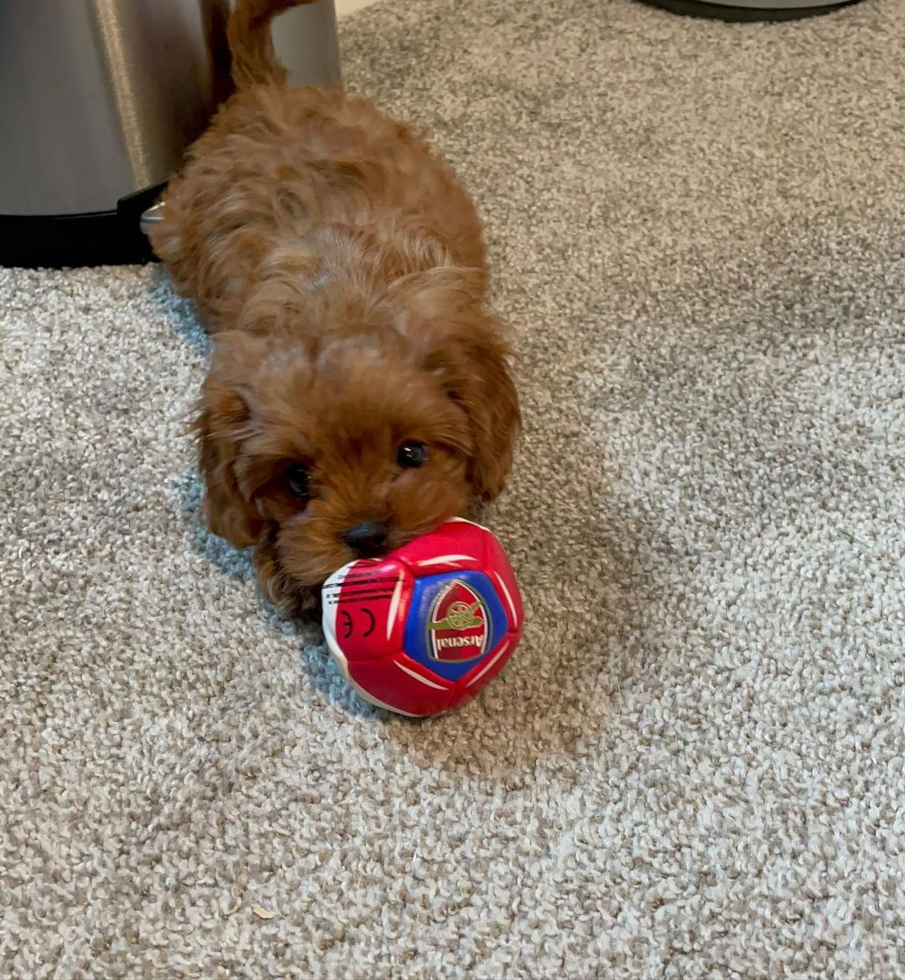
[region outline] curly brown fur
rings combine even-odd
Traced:
[[[501,325],[487,309],[487,275],[481,225],[472,202],[452,173],[409,128],[384,116],[370,102],[315,88],[289,88],[275,63],[267,31],[270,15],[295,4],[295,0],[240,0],[229,26],[237,91],[193,149],[188,167],[167,191],[164,219],[152,232],[152,242],[181,294],[191,297],[216,343],[196,422],[208,520],[213,531],[239,546],[255,546],[256,564],[265,591],[278,605],[296,604],[338,567],[358,555],[344,540],[351,528],[374,521],[388,530],[380,551],[394,548],[466,509],[471,498],[492,499],[504,488],[519,422],[518,402],[507,364],[509,352]],[[417,469],[399,465],[402,444],[424,445],[428,460]],[[299,494],[299,465],[306,467],[307,493]]]

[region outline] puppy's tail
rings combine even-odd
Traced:
[[[237,0],[228,23],[227,34],[232,58],[231,75],[238,89],[257,84],[286,81],[287,73],[284,67],[277,61],[271,37],[271,20],[280,13],[298,5],[315,2],[312,0]]]

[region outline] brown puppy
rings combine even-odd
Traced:
[[[508,349],[500,324],[486,308],[487,275],[481,225],[472,202],[451,172],[410,129],[386,117],[367,101],[345,97],[341,92],[288,87],[271,45],[268,23],[275,14],[306,0],[239,0],[228,28],[237,92],[217,114],[209,131],[194,145],[186,171],[167,190],[163,220],[151,230],[152,243],[182,295],[192,298],[216,345],[197,417],[200,466],[206,485],[205,510],[211,529],[237,546],[255,546],[256,565],[266,594],[280,606],[309,606],[324,578],[354,557],[383,554],[461,512],[472,498],[491,500],[503,489],[519,424],[518,400],[507,366]]]

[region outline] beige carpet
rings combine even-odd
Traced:
[[[527,427],[516,481],[490,520],[510,550],[526,596],[530,624],[520,654],[481,700],[455,716],[419,725],[378,715],[348,693],[312,627],[276,622],[258,600],[245,558],[204,533],[195,514],[199,494],[181,421],[204,373],[204,341],[157,271],[131,268],[59,273],[1,271],[0,482],[0,975],[18,980],[321,977],[482,978],[829,977],[851,980],[905,976],[905,564],[905,6],[871,1],[831,17],[777,27],[699,24],[622,0],[386,0],[342,26],[348,81],[430,128],[482,201],[496,257],[498,308],[518,325]]]

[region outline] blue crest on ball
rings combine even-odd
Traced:
[[[441,677],[454,682],[465,675],[492,652],[510,627],[509,618],[491,581],[484,573],[472,571],[443,572],[416,580],[406,623],[404,648],[407,655]]]

